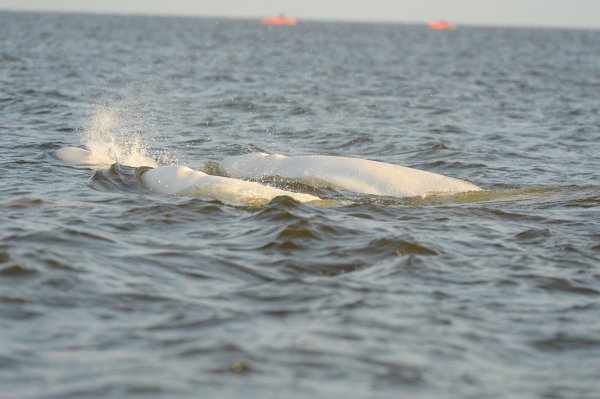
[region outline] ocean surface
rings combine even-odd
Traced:
[[[256,20],[42,14],[1,12],[0,19],[0,390],[2,399],[101,398],[598,398],[600,383],[600,31],[511,28],[460,27],[454,31],[431,31],[420,25],[302,22],[295,26],[263,26]],[[463,179],[485,188],[483,192],[409,198],[379,197],[270,179],[266,184],[321,196],[327,204],[304,204],[282,196],[266,204],[237,204],[186,195],[158,195],[140,184],[141,165],[124,161],[142,154],[161,164],[178,164],[201,170],[205,162],[256,151],[294,155],[335,155],[383,161]],[[52,155],[60,147],[105,145],[122,161],[105,168],[63,164]]]

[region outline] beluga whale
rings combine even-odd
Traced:
[[[220,173],[225,176],[243,179],[260,180],[269,177],[278,177],[299,180],[324,182],[334,188],[365,194],[400,197],[424,196],[430,194],[452,194],[483,190],[476,185],[459,179],[438,174],[393,164],[364,159],[335,156],[313,155],[287,157],[280,154],[270,154],[259,152],[225,158],[219,163]]]
[[[151,166],[141,172],[140,182],[149,190],[162,194],[178,194],[218,199],[234,203],[251,203],[270,201],[277,196],[287,196],[301,202],[318,201],[322,199],[310,194],[294,192],[277,188],[257,182],[267,178],[276,177],[298,181],[311,185],[325,185],[335,189],[371,195],[401,197],[426,196],[432,194],[454,194],[482,190],[479,186],[459,179],[399,165],[364,159],[336,156],[312,155],[288,157],[280,154],[271,154],[257,152],[225,158],[218,165],[218,175],[209,174],[182,165],[167,165],[157,166],[155,161],[149,158],[135,158],[135,164],[125,166]],[[99,166],[112,164],[117,160],[96,156],[89,150],[73,147],[64,147],[53,152],[56,158],[66,163]],[[205,170],[214,170],[214,162],[206,161]]]
[[[306,202],[319,201],[319,197],[309,194],[288,191],[255,182],[220,176],[214,176],[185,166],[175,165],[165,165],[161,166],[150,167],[142,171],[140,179],[145,188],[160,194],[176,194],[221,200],[236,204],[257,203],[267,202],[279,196],[288,196],[299,202]],[[54,156],[61,161],[70,164],[94,166],[107,166],[118,161],[96,156],[90,150],[74,147],[65,147],[54,151]],[[155,160],[142,158],[133,165],[124,165],[137,167],[155,165]]]

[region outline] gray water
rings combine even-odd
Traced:
[[[436,32],[417,25],[304,22],[296,26],[262,26],[258,21],[185,18],[1,13],[0,19],[0,389],[2,398],[200,398],[598,398],[600,381],[600,31],[460,27],[455,31]],[[126,151],[138,146],[160,163],[176,163],[200,169],[205,161],[256,151],[294,155],[321,154],[364,158],[403,165],[464,179],[485,188],[485,192],[423,198],[378,197],[275,181],[266,182],[332,200],[328,206],[301,204],[283,196],[263,205],[236,206],[214,200],[154,194],[138,183],[140,170],[117,163],[104,170],[63,164],[51,155],[59,147],[85,145],[108,117],[115,144]]]

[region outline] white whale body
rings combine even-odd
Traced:
[[[74,147],[66,147],[58,149],[54,152],[54,156],[58,159],[66,163],[84,165],[95,165],[99,163],[92,155],[90,151],[80,148]]]
[[[169,166],[161,166],[143,173],[141,179],[145,187],[160,194],[183,194],[213,198],[236,203],[243,203],[258,200],[265,200],[269,201],[278,196],[287,196],[301,202],[307,202],[319,200],[320,198],[309,194],[297,193],[279,189],[257,183],[226,177],[209,175],[184,166],[173,165]]]
[[[226,177],[209,175],[184,166],[171,165],[169,166],[159,166],[141,173],[141,181],[145,187],[160,194],[178,194],[217,199],[239,204],[260,201],[269,201],[278,196],[288,196],[300,202],[308,202],[320,200],[320,198],[312,195],[292,192],[252,182]],[[53,156],[66,163],[82,165],[110,165],[116,161],[112,160],[97,159],[92,152],[81,148],[71,147],[65,147],[55,151]]]
[[[142,173],[141,178],[143,185],[153,191],[163,194],[180,194],[213,198],[236,203],[253,202],[259,200],[269,201],[278,196],[288,196],[298,201],[307,202],[321,200],[317,197],[309,194],[292,192],[241,179],[252,179],[257,180],[272,176],[307,181],[311,184],[318,181],[339,189],[367,194],[399,197],[422,196],[429,194],[451,194],[472,191],[482,191],[480,187],[462,180],[433,173],[382,162],[346,157],[316,155],[289,157],[277,154],[252,153],[244,155],[229,157],[220,162],[219,169],[224,176],[215,176],[183,166],[159,166]],[[74,147],[66,147],[55,151],[55,158],[67,163],[87,165],[106,165],[116,161],[97,157],[91,151]],[[122,163],[129,166],[135,166],[149,165],[144,157],[134,160],[135,164]],[[140,165],[136,162],[145,162]]]
[[[330,185],[344,190],[367,194],[400,197],[420,196],[437,193],[450,194],[472,191],[482,191],[480,187],[462,180],[416,169],[375,161],[345,157],[313,155],[288,157],[279,154],[251,153],[227,158],[220,162],[220,172],[226,176],[244,179],[253,179],[257,180],[271,176],[293,179],[317,180],[326,182]]]
[[[82,165],[103,166],[111,165],[116,162],[120,163],[124,165],[133,167],[146,166],[153,167],[157,165],[155,160],[136,152],[129,153],[125,152],[118,153],[105,151],[99,152],[90,151],[86,149],[75,147],[65,147],[54,151],[54,156],[58,159],[66,163]]]

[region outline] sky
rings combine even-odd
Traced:
[[[600,0],[194,0],[14,0],[0,0],[0,10],[11,10],[143,14],[178,15],[240,18],[256,18],[283,13],[287,16],[297,17],[301,23],[303,19],[320,20],[370,21],[393,22],[422,22],[441,19],[460,24],[483,25],[592,28],[600,30]]]

